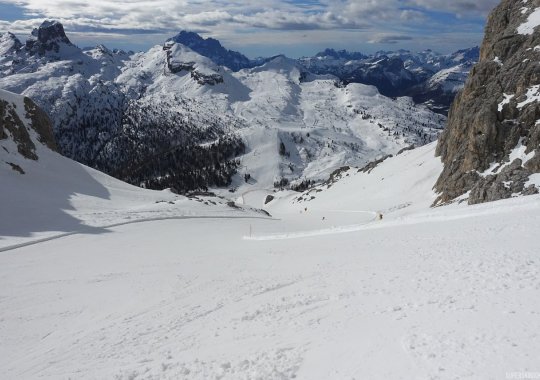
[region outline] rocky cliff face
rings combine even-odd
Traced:
[[[70,46],[73,46],[66,35],[62,24],[55,21],[44,21],[40,27],[33,30],[31,38],[26,41],[26,48],[29,53],[43,55],[47,52],[50,51],[57,53],[59,52],[60,48],[63,44]]]
[[[0,164],[7,164],[15,170],[23,173],[22,168],[13,162],[22,156],[24,159],[35,160],[39,159],[39,151],[38,146],[43,145],[53,150],[56,150],[56,144],[53,135],[52,124],[48,117],[31,99],[1,90],[0,91]]]
[[[444,164],[444,170],[435,187],[440,194],[437,203],[446,203],[468,193],[468,203],[473,204],[508,198],[518,194],[538,194],[538,189],[530,180],[531,175],[540,172],[540,29],[540,0],[503,0],[489,17],[479,63],[472,71],[464,89],[457,97],[451,109],[447,128],[439,140],[437,151]]]

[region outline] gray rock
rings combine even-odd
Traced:
[[[39,159],[36,153],[36,146],[25,124],[20,117],[25,117],[31,121],[31,127],[36,132],[38,141],[53,150],[56,150],[56,144],[53,135],[52,128],[52,124],[48,117],[33,101],[28,98],[24,98],[25,110],[20,110],[13,104],[0,98],[0,140],[11,138],[17,147],[18,153],[28,159],[35,160]]]
[[[44,21],[39,28],[33,30],[31,38],[28,39],[26,43],[26,48],[29,53],[43,55],[49,51],[59,52],[61,44],[72,46],[71,42],[66,35],[62,24],[55,21]]]
[[[474,67],[463,91],[459,94],[451,108],[447,127],[439,141],[436,154],[442,158],[444,169],[435,186],[440,195],[436,203],[447,203],[471,190],[469,203],[478,203],[507,198],[516,193],[523,193],[524,185],[530,175],[540,171],[540,124],[535,123],[540,119],[540,103],[532,102],[520,108],[517,104],[527,99],[526,93],[532,86],[540,84],[540,50],[534,48],[540,45],[540,28],[536,28],[532,35],[522,35],[517,33],[517,28],[527,20],[528,16],[536,7],[540,7],[540,0],[531,0],[526,4],[513,0],[504,0],[490,15],[480,56],[480,62]],[[477,173],[485,172],[493,163],[508,164],[510,152],[521,142],[526,148],[526,153],[536,151],[536,156],[523,166],[514,162],[499,173],[484,178]],[[515,96],[499,110],[499,106],[505,98],[505,94]],[[524,7],[529,8],[526,13],[521,12]]]

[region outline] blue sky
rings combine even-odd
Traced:
[[[205,36],[220,39],[226,47],[240,51],[251,57],[275,55],[281,53],[294,57],[313,54],[327,47],[367,52],[401,49],[420,50],[430,48],[443,53],[480,44],[487,14],[500,1],[496,0],[267,0],[263,1],[241,0],[0,0],[0,32],[11,31],[22,38],[45,19],[55,19],[62,22],[71,40],[81,46],[92,46],[102,43],[112,48],[145,50],[184,29],[198,32]]]

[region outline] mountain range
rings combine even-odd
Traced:
[[[281,56],[255,61],[246,60],[236,53],[226,50],[215,40],[205,40],[192,33],[182,33],[147,52],[133,53],[99,47],[83,50],[71,43],[59,22],[45,21],[23,44],[12,34],[1,35],[0,88],[30,97],[50,116],[59,151],[68,157],[136,185],[155,189],[172,188],[180,192],[218,187],[226,188],[288,186],[300,188],[313,181],[322,181],[337,168],[347,165],[361,165],[413,145],[418,146],[436,140],[447,119],[406,97],[389,98],[381,94],[376,87],[358,83],[346,83],[334,75],[313,73],[300,61]],[[243,64],[250,67],[238,70]]]
[[[457,51],[451,54],[440,54],[428,49],[417,53],[405,50],[391,51],[381,51],[368,55],[358,52],[343,50],[326,49],[312,57],[299,58],[298,62],[306,69],[315,74],[332,74],[345,83],[358,83],[376,86],[382,95],[393,97],[400,96],[410,96],[418,103],[425,103],[434,111],[446,114],[457,92],[462,89],[469,72],[479,59],[479,47],[474,47]],[[195,33],[183,31],[169,40],[187,46],[194,51],[209,58],[214,62],[235,71],[262,65],[272,58],[260,58],[252,60],[240,53],[225,49],[218,40],[211,38],[206,39]]]

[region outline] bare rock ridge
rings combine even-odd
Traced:
[[[0,147],[3,149],[1,153],[7,157],[16,152],[11,152],[12,147],[15,146],[18,154],[27,159],[34,160],[38,160],[38,155],[36,145],[42,144],[53,150],[56,150],[56,143],[53,136],[52,124],[49,118],[31,99],[0,90]]]
[[[531,175],[540,172],[540,31],[539,24],[540,0],[503,0],[489,17],[478,65],[474,67],[464,89],[457,97],[450,111],[448,125],[438,142],[437,152],[444,164],[444,170],[434,188],[440,193],[437,204],[449,202],[468,193],[469,205],[509,198],[518,194],[528,195],[538,193],[538,188],[528,182]]]

